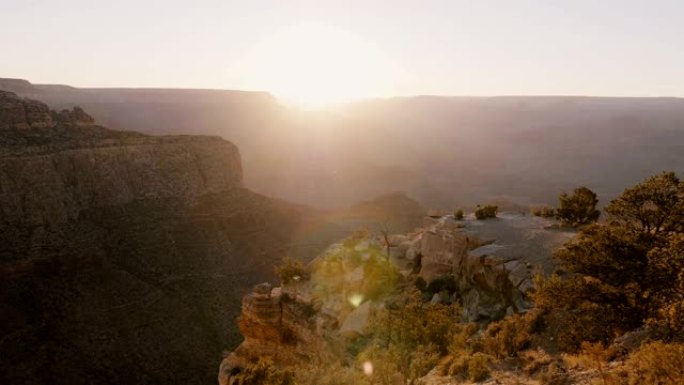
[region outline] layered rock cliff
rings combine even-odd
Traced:
[[[302,210],[251,192],[243,187],[239,152],[233,144],[219,138],[182,136],[154,137],[99,127],[82,109],[54,112],[41,103],[0,92],[0,318],[0,383],[23,384],[175,383],[200,384],[215,382],[215,364],[223,349],[238,341],[235,320],[243,293],[254,284],[270,277],[273,265],[287,252]]]
[[[49,109],[47,105],[33,101],[19,98],[13,93],[6,91],[0,91],[0,130],[17,129],[53,128],[59,125],[64,126],[94,126],[94,119],[83,111],[80,107],[76,107],[71,110],[63,110],[59,112]]]

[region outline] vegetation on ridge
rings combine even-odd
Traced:
[[[329,384],[429,384],[428,377],[445,376],[456,382],[477,382],[506,373],[509,383],[528,383],[531,378],[542,384],[573,384],[582,376],[584,383],[607,385],[661,384],[672,385],[684,382],[684,241],[684,185],[674,173],[662,173],[630,188],[606,207],[606,222],[591,223],[598,218],[595,195],[589,189],[579,188],[573,196],[561,195],[562,216],[568,214],[568,223],[584,226],[576,237],[555,252],[555,257],[559,263],[559,270],[550,277],[537,276],[533,308],[525,314],[513,314],[489,324],[462,323],[460,306],[456,303],[449,305],[431,301],[431,293],[422,277],[394,275],[394,284],[375,299],[382,303],[372,314],[362,335],[351,338],[330,335],[330,342],[345,347],[334,362],[315,362],[296,368],[275,368],[261,363],[256,366],[271,377],[259,384],[298,385]],[[337,251],[331,261],[345,264],[341,253],[347,253],[351,260],[359,260],[353,251],[363,238],[347,240],[347,247]],[[332,278],[329,264],[318,264],[329,272],[319,277]],[[387,268],[390,264],[381,264],[378,269]]]

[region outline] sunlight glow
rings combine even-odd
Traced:
[[[273,93],[284,103],[305,108],[318,108],[363,98],[390,96],[396,93],[396,84],[404,75],[402,70],[378,48],[356,35],[327,25],[315,23],[303,23],[282,30],[252,47],[242,58],[234,70],[245,88],[260,89]]]
[[[370,376],[371,375],[373,374],[373,366],[371,362],[369,361],[367,361],[363,363],[362,367],[365,374]]]
[[[351,305],[355,307],[358,307],[363,301],[363,296],[359,294],[354,294],[350,296],[348,300]]]

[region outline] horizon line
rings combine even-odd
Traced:
[[[618,95],[602,94],[598,95],[582,94],[528,94],[524,93],[516,94],[490,94],[482,95],[415,93],[417,94],[399,94],[388,96],[373,96],[354,98],[347,101],[336,103],[340,105],[349,104],[366,101],[377,101],[393,99],[426,98],[467,98],[472,99],[483,98],[593,98],[616,99],[683,99],[684,95]],[[184,91],[238,92],[260,94],[265,94],[279,100],[288,99],[285,96],[281,97],[268,90],[229,88],[196,87],[150,86],[77,86],[61,83],[34,83],[24,78],[0,77],[0,81],[4,80],[25,82],[32,86],[64,87],[79,90],[135,90]]]

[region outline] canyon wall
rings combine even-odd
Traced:
[[[23,384],[177,383],[194,384],[214,383],[222,350],[239,342],[235,320],[240,308],[240,299],[253,284],[271,278],[272,267],[286,253],[304,210],[257,194],[243,188],[239,151],[232,143],[216,137],[181,136],[157,137],[99,127],[82,109],[52,111],[44,104],[3,92],[0,99],[0,383]]]

